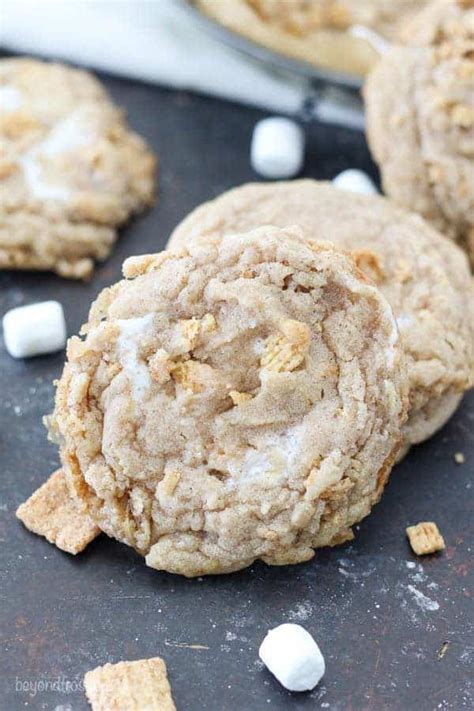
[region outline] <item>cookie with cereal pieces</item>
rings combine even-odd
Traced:
[[[223,233],[241,232],[266,224],[284,227],[297,224],[308,230],[314,239],[329,240],[337,247],[351,251],[360,267],[377,285],[389,302],[397,319],[409,371],[410,395],[409,417],[404,428],[405,451],[412,445],[427,439],[443,426],[457,408],[464,393],[474,383],[474,284],[465,255],[452,241],[444,237],[418,216],[407,212],[380,196],[356,194],[337,189],[332,184],[311,180],[298,180],[289,182],[249,184],[230,190],[217,198],[196,208],[176,227],[169,241],[170,249],[185,245],[192,239],[213,240]]]
[[[268,227],[208,243],[191,244],[181,250],[127,259],[124,265],[124,279],[103,292],[92,306],[83,339],[73,338],[69,344],[67,362],[57,388],[55,410],[51,420],[52,437],[59,442],[62,462],[71,488],[84,503],[86,512],[105,533],[135,548],[151,567],[188,576],[223,573],[245,568],[258,558],[276,566],[312,559],[316,547],[338,544],[352,537],[351,527],[368,514],[381,495],[399,446],[407,405],[407,373],[394,317],[385,298],[357,267],[351,257],[324,243],[314,242],[300,230]]]
[[[27,269],[51,271],[68,278],[88,278],[92,273],[95,261],[106,259],[117,237],[117,229],[133,215],[151,205],[154,197],[155,158],[143,140],[129,128],[121,111],[114,105],[101,85],[90,73],[59,64],[19,58],[0,60],[0,269]]]
[[[403,28],[401,39],[404,45],[395,46],[381,58],[369,75],[364,89],[368,141],[373,155],[380,168],[384,190],[396,203],[421,215],[447,236],[458,242],[467,252],[474,267],[474,0],[435,0]]]

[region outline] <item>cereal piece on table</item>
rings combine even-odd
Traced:
[[[16,515],[29,530],[44,537],[60,549],[74,555],[84,550],[91,541],[100,533],[100,529],[96,526],[88,516],[81,511],[68,489],[64,471],[60,468],[50,476],[46,483],[33,493],[29,499],[18,507]]]
[[[406,531],[412,550],[418,555],[424,555],[433,553],[445,549],[444,539],[441,535],[437,526],[434,522],[420,522],[418,525],[407,527]]]
[[[251,164],[254,171],[263,177],[273,179],[289,178],[295,176],[302,168],[304,157],[304,134],[302,128],[295,122],[285,117],[271,117],[260,121],[255,125],[251,143]]]
[[[460,465],[465,463],[465,455],[461,452],[456,452],[454,455],[454,461],[458,464]]]
[[[372,181],[367,174],[362,171],[355,169],[347,169],[336,176],[332,181],[334,186],[339,189],[351,192],[365,194],[377,194],[378,192]]]
[[[56,301],[46,301],[15,308],[7,312],[3,318],[3,327],[5,346],[10,355],[15,358],[24,358],[58,351],[65,347],[67,335],[66,330],[66,324],[62,305]]]
[[[259,656],[270,671],[284,687],[291,691],[304,691],[313,689],[319,683],[325,672],[325,663],[324,658],[317,644],[309,632],[299,625],[295,624],[282,624],[268,632],[259,649]]]
[[[167,677],[166,665],[160,657],[133,661],[122,661],[115,664],[105,664],[86,673],[84,679],[84,684],[87,697],[94,711],[176,711]]]

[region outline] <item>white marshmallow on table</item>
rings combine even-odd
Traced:
[[[63,349],[66,343],[66,324],[62,305],[56,301],[46,301],[12,309],[3,316],[3,335],[6,348],[10,355],[16,358],[22,358],[54,352]]]
[[[319,682],[325,673],[325,663],[324,658],[317,644],[309,632],[299,625],[290,623],[281,625],[268,632],[259,649],[259,655],[261,660],[284,687],[291,691],[304,691],[313,689]]]
[[[304,155],[304,132],[298,124],[290,119],[282,117],[271,117],[259,121],[254,128],[251,144],[250,156],[252,168],[262,177],[274,179],[290,178],[299,173],[303,165]]]
[[[332,181],[334,186],[339,189],[351,192],[365,194],[378,194],[378,190],[368,175],[362,171],[355,169],[348,169],[337,175]]]

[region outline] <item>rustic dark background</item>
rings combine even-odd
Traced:
[[[1,710],[40,709],[84,711],[89,707],[80,688],[84,672],[102,663],[160,655],[166,660],[178,711],[249,711],[310,709],[396,711],[473,708],[472,663],[474,655],[472,589],[472,505],[471,482],[474,458],[474,392],[465,398],[463,406],[443,432],[415,450],[395,469],[383,500],[360,528],[353,544],[319,552],[309,564],[285,568],[269,568],[262,564],[229,576],[191,580],[153,571],[131,550],[103,536],[91,544],[85,553],[73,559],[25,530],[14,517],[15,508],[31,494],[59,464],[56,449],[48,443],[40,418],[53,407],[53,381],[61,372],[64,353],[22,361],[9,358],[0,339],[0,431],[1,493],[0,497],[2,656],[0,703]],[[127,109],[132,126],[145,136],[160,158],[159,198],[156,207],[125,230],[112,257],[99,268],[89,284],[68,282],[52,275],[25,273],[0,274],[0,316],[11,307],[53,297],[63,302],[70,335],[77,331],[99,289],[119,279],[121,262],[127,255],[160,250],[174,225],[195,205],[237,184],[256,178],[249,165],[248,152],[253,124],[264,114],[239,106],[132,82],[102,77],[115,99]],[[312,632],[326,657],[327,671],[322,683],[310,694],[287,693],[258,662],[258,647],[268,629],[285,621],[299,622]],[[377,177],[362,134],[344,129],[314,124],[307,128],[308,146],[305,176],[329,179],[346,167],[359,167]],[[436,520],[449,546],[442,555],[416,560],[405,539],[404,527],[422,520]],[[452,457],[457,450],[465,453],[466,463],[458,467]],[[42,689],[60,680],[61,690]]]

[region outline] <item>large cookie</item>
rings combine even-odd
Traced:
[[[103,292],[92,307],[84,341],[73,337],[68,346],[68,361],[58,385],[51,435],[60,443],[61,459],[73,491],[85,504],[87,512],[104,532],[138,549],[151,567],[190,576],[239,570],[259,558],[270,564],[295,563],[311,559],[315,547],[337,544],[351,537],[351,526],[369,513],[381,494],[399,444],[406,411],[407,376],[396,324],[387,301],[347,256],[327,244],[313,242],[299,231],[269,227],[244,235],[193,245],[178,252],[132,258],[124,264],[125,279]]]
[[[331,240],[338,246],[355,252],[360,265],[375,281],[391,305],[397,318],[408,362],[410,385],[410,410],[405,435],[407,445],[425,440],[442,426],[458,405],[463,392],[472,385],[474,364],[474,287],[464,255],[451,241],[444,238],[422,220],[394,206],[382,197],[358,195],[338,190],[329,184],[308,180],[269,184],[251,184],[232,190],[215,200],[198,207],[176,228],[169,241],[172,248],[187,244],[196,237],[213,238],[224,232],[238,232],[265,224],[271,224],[282,227],[297,224],[309,230],[314,238]]]
[[[92,75],[66,66],[25,59],[0,59],[0,268],[53,270],[62,276],[80,278],[90,276],[95,260],[104,259],[109,253],[117,236],[117,228],[133,214],[150,205],[153,199],[155,160],[143,140],[128,128],[121,111],[114,106],[101,86]]]
[[[474,6],[469,2],[463,11],[461,3],[441,1],[429,6],[405,29],[404,38],[411,45],[395,47],[382,57],[369,76],[364,90],[367,120],[367,136],[371,150],[380,168],[385,192],[400,205],[421,214],[441,231],[459,242],[468,252],[474,265]]]

